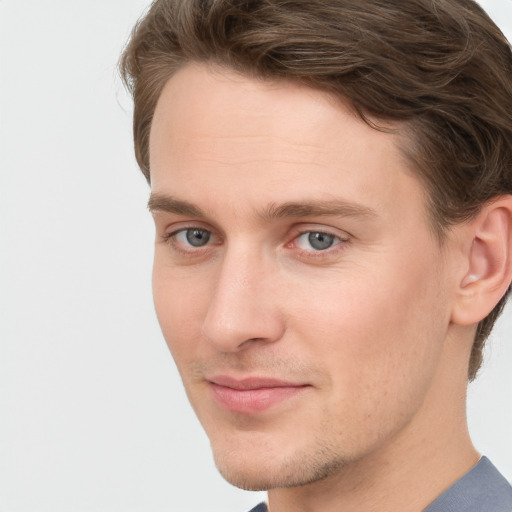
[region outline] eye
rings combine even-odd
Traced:
[[[177,243],[183,246],[196,247],[202,247],[206,245],[210,241],[211,237],[211,232],[203,229],[197,228],[189,228],[187,229],[183,229],[174,233],[170,235],[174,240]]]
[[[296,238],[296,245],[301,249],[305,250],[324,251],[342,242],[341,238],[331,234],[322,232],[316,232],[312,231],[303,233]]]

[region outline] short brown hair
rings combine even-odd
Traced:
[[[188,62],[213,62],[250,76],[266,79],[284,78],[301,82],[347,99],[363,119],[373,125],[372,118],[400,122],[408,136],[404,152],[426,187],[433,226],[439,236],[451,225],[472,218],[485,203],[498,196],[512,193],[512,50],[505,37],[474,0],[156,0],[136,26],[121,59],[121,73],[134,98],[134,136],[137,161],[149,182],[149,136],[153,114],[162,89],[169,78]],[[506,301],[508,291],[492,312],[478,326],[469,366],[469,379],[474,379],[482,361],[483,345]]]

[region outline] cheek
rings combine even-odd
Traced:
[[[200,287],[201,280],[197,280],[174,271],[156,258],[153,269],[153,296],[157,317],[166,342],[178,366],[182,363],[193,359],[197,344],[201,335],[201,319],[207,306],[208,295],[204,289]]]
[[[323,419],[324,424],[319,431],[331,429],[333,438],[346,446],[347,435],[350,440],[349,444],[355,451],[371,449],[372,444],[398,431],[421,407],[433,379],[442,350],[445,332],[439,325],[439,318],[443,313],[442,301],[434,301],[438,294],[437,285],[423,272],[406,282],[383,278],[382,274],[374,274],[367,271],[358,276],[354,275],[337,285],[325,286],[321,297],[308,293],[308,300],[300,293],[296,293],[293,307],[299,313],[300,327],[296,325],[296,338],[304,351],[317,367],[323,368],[323,405],[318,417]],[[299,306],[306,301],[307,307]]]
[[[352,270],[350,274],[334,276],[320,287],[311,287],[310,282],[295,286],[294,300],[291,306],[300,325],[296,327],[313,360],[325,365],[327,371],[332,377],[333,384],[346,392],[379,397],[393,390],[397,392],[408,387],[423,387],[432,375],[441,352],[449,320],[449,312],[446,301],[440,294],[442,277],[435,269],[434,261],[414,255],[408,257]]]

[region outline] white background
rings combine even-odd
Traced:
[[[131,133],[131,104],[116,75],[116,61],[133,24],[148,4],[145,0],[0,0],[0,512],[144,512],[173,511],[244,512],[263,497],[238,490],[225,483],[214,468],[207,440],[188,405],[171,358],[160,333],[153,310],[150,283],[153,236],[152,222],[145,208],[148,188],[133,159]],[[512,313],[509,307],[496,332],[480,379],[470,387],[469,424],[476,444],[512,480]],[[512,35],[512,1],[489,0],[482,2],[511,39]]]

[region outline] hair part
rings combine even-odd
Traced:
[[[504,35],[474,0],[156,0],[135,27],[120,62],[121,74],[134,99],[134,137],[137,162],[149,182],[151,178],[149,163],[149,138],[153,115],[163,87],[176,71],[191,62],[212,63],[252,77],[271,80],[282,79],[297,81],[347,100],[364,121],[379,130],[380,121],[397,124],[406,135],[401,149],[424,185],[433,228],[441,239],[449,226],[472,219],[492,198],[512,193],[512,50]],[[478,325],[469,365],[469,379],[473,381],[481,364],[484,344],[506,301],[508,291],[491,313]]]

